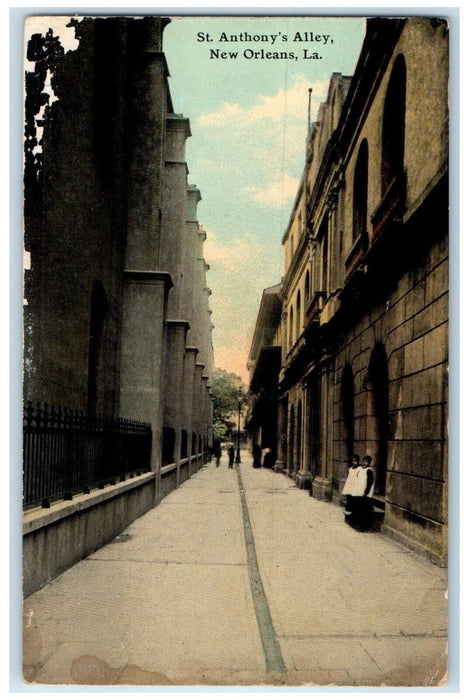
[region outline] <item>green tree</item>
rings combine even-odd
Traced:
[[[213,401],[213,436],[215,440],[223,441],[227,439],[235,427],[234,417],[238,410],[239,401],[244,407],[245,401],[245,395],[241,378],[234,374],[221,369],[215,368],[213,375],[212,386],[211,390]]]

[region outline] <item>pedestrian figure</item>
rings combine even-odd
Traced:
[[[253,468],[257,468],[261,467],[261,447],[257,444],[256,443],[253,447],[252,453],[253,457]]]
[[[356,488],[356,470],[360,465],[360,459],[358,454],[353,454],[347,477],[342,491],[342,495],[346,496],[345,510],[350,513],[352,510],[353,499],[356,497],[353,492]]]
[[[347,489],[351,497],[348,502],[350,510],[345,516],[345,521],[350,525],[356,529],[362,531],[370,530],[374,521],[374,514],[372,497],[374,492],[374,475],[371,466],[372,458],[368,455],[363,458],[363,466],[359,465],[348,471],[352,474],[349,486],[348,485]]]
[[[273,467],[275,463],[275,459],[274,454],[270,447],[268,447],[264,455],[263,461],[263,465],[264,467],[273,468]]]
[[[228,448],[229,466],[229,468],[233,468],[235,453],[234,445],[231,442]]]
[[[214,440],[213,443],[213,455],[215,458],[216,467],[219,467],[220,463],[221,453],[221,448],[220,441],[218,440]]]

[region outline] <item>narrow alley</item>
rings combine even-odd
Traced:
[[[285,474],[266,469],[252,469],[250,454],[243,452],[241,465],[229,470],[225,454],[218,469],[213,461],[166,497],[161,504],[134,522],[121,535],[24,600],[24,675],[26,682],[45,684],[202,686],[222,685],[241,686],[252,685],[423,686],[444,684],[446,668],[446,571],[380,533],[359,533],[347,526],[340,507],[308,497],[308,491],[298,489]]]

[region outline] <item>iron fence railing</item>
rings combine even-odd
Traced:
[[[115,483],[150,470],[152,438],[151,426],[144,423],[118,418],[108,418],[100,416],[90,416],[82,412],[46,404],[27,402],[24,407],[23,422],[23,503],[25,507],[37,505],[49,507],[52,500],[70,499],[77,493],[89,493],[92,488],[102,488],[107,484]]]

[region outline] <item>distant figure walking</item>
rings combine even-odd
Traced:
[[[235,456],[235,452],[234,445],[231,443],[228,448],[229,465],[229,468],[233,468],[234,460]]]
[[[253,468],[257,468],[261,467],[261,447],[257,444],[256,443],[253,447],[252,453],[253,457]]]
[[[216,467],[220,467],[221,449],[221,445],[219,440],[214,440],[213,443],[213,455],[215,458]]]

